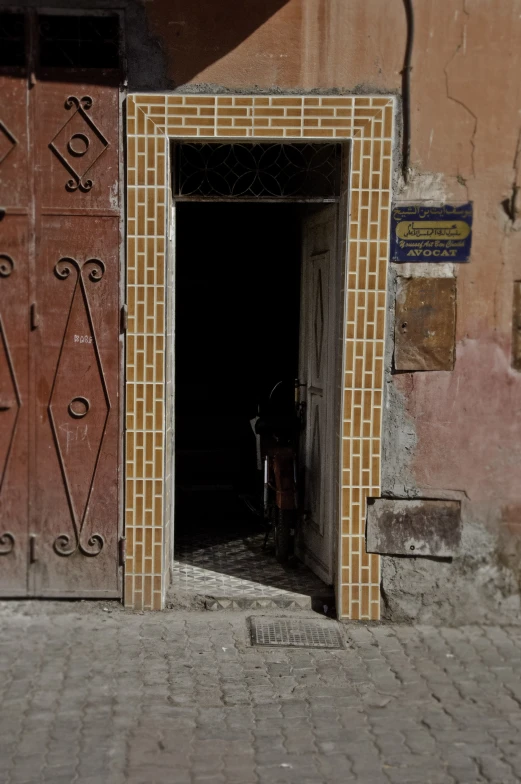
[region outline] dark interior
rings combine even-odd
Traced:
[[[237,529],[262,524],[239,499],[243,493],[256,493],[260,477],[256,464],[255,439],[249,420],[256,415],[258,403],[264,399],[277,381],[297,377],[298,355],[302,205],[254,203],[187,203],[177,203],[176,272],[176,391],[176,515],[175,520],[176,542],[207,532],[216,535],[235,535]]]
[[[84,69],[118,69],[120,40],[119,19],[117,15],[37,14],[37,63],[39,68]],[[31,51],[28,18],[24,12],[0,11],[0,67],[24,67]]]

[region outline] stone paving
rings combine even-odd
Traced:
[[[26,602],[0,605],[0,781],[4,784],[124,784],[274,784],[278,783],[321,784],[356,782],[366,784],[511,783],[521,781],[521,628],[467,627],[458,629],[391,625],[344,625],[345,650],[250,648],[245,612],[166,612],[162,614],[132,614],[115,605]]]

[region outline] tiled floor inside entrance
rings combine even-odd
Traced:
[[[275,558],[272,539],[263,547],[265,532],[260,519],[256,517],[236,498],[215,499],[212,504],[200,498],[192,505],[192,513],[187,507],[182,513],[183,517],[176,531],[175,542],[175,557],[172,576],[171,596],[182,595],[204,597],[205,605],[210,609],[236,607],[241,609],[275,607],[316,608],[330,613],[333,603],[333,592],[298,559],[293,559],[287,564],[279,564]]]

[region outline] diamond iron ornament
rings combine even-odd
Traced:
[[[0,316],[0,377],[3,377],[3,393],[6,398],[0,400],[0,414],[8,420],[4,423],[4,437],[3,442],[0,446],[0,494],[2,489],[17,427],[20,408],[22,404],[15,371],[1,315]]]
[[[16,432],[20,409],[22,403],[14,367],[1,315],[0,316],[0,377],[4,377],[4,395],[7,391],[7,399],[0,401],[0,413],[3,417],[7,417],[7,426],[3,433],[6,437],[0,447],[0,494],[2,489]],[[15,544],[15,538],[12,533],[5,531],[0,534],[0,556],[8,554],[13,551]],[[10,276],[15,266],[13,259],[8,254],[0,253],[0,278],[6,278]]]
[[[19,390],[1,316],[0,317],[0,369],[4,378],[8,380],[8,387],[12,401],[0,401],[0,415],[8,418],[8,433],[4,433],[7,437],[4,443],[0,445],[0,493],[1,493],[17,428],[21,401]],[[0,556],[9,554],[14,549],[15,539],[12,533],[6,531],[0,534]],[[0,264],[0,275],[1,273],[1,262]],[[0,254],[1,259],[4,254]]]
[[[63,533],[54,540],[53,549],[58,556],[69,556],[76,552],[89,557],[98,556],[104,546],[104,538],[97,532],[87,537],[84,532],[92,491],[99,462],[111,405],[106,384],[91,313],[87,288],[101,281],[105,272],[105,263],[93,257],[80,262],[71,257],[63,257],[55,264],[54,273],[59,280],[66,281],[74,270],[76,274],[69,313],[48,406],[49,416],[65,487],[74,535]],[[89,390],[89,398],[74,393],[79,382]],[[74,459],[79,459],[82,470],[78,471],[78,464]],[[74,442],[74,450],[69,449]]]
[[[92,168],[109,146],[109,143],[88,113],[93,105],[93,99],[89,96],[78,98],[70,95],[65,102],[65,109],[69,110],[76,109],[51,141],[49,147],[72,177],[66,183],[66,189],[71,192],[78,190],[86,193],[92,189],[94,182],[89,175]]]
[[[0,164],[4,161],[18,143],[17,140],[0,119]]]

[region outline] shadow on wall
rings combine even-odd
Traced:
[[[189,4],[185,0],[153,0],[146,5],[146,11],[153,36],[168,40],[169,53],[175,64],[175,87],[187,83],[209,66],[222,58],[238,46],[291,0],[248,0],[242,3],[235,0],[197,0]]]

